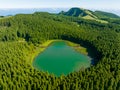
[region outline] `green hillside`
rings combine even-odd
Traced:
[[[105,24],[106,23],[100,23],[96,21],[92,20],[87,20],[82,18],[69,16],[61,15],[46,13],[37,12],[33,14],[19,14],[8,18],[0,19],[0,90],[68,90],[120,90],[120,26],[109,23]],[[62,75],[59,77],[54,76],[54,75],[47,72],[40,71],[32,67],[32,62],[41,47],[40,46],[45,42],[49,40],[53,40],[55,39],[59,39],[71,41],[81,45],[89,50],[90,48],[95,53],[93,57],[94,64],[91,65],[91,67],[74,72],[71,73],[66,76]],[[84,16],[89,13],[81,13],[81,16]],[[76,16],[80,14],[76,13],[72,15]],[[95,17],[91,15],[91,17],[97,18]]]
[[[98,18],[96,16],[92,14],[92,11],[86,9],[78,8],[71,8],[69,11],[65,12],[63,12],[59,13],[65,15],[69,16],[80,17],[84,17],[89,15],[91,18]]]
[[[97,17],[102,18],[120,18],[118,15],[111,13],[100,11],[95,11],[94,13]]]
[[[107,23],[111,21],[106,19],[119,19],[120,17],[119,16],[112,13],[105,12],[101,11],[96,11],[94,12],[90,10],[79,8],[72,8],[66,12],[63,11],[58,14],[63,15],[64,15],[77,17],[86,19],[93,20],[103,23]]]

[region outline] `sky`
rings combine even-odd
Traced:
[[[75,7],[79,7],[89,9],[89,8],[92,9],[120,9],[120,0],[18,0],[20,1],[16,0],[0,0],[0,8],[66,8]]]

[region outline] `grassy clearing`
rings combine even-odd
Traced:
[[[108,21],[102,20],[92,17],[88,15],[83,17],[85,19],[93,20],[97,21],[101,23],[108,23]]]
[[[53,42],[55,40],[49,40],[44,43],[37,46],[33,46],[33,45],[30,46],[32,49],[29,54],[27,60],[31,63],[32,63],[34,59],[37,55],[45,50],[49,45],[49,44]]]
[[[83,47],[79,44],[68,41],[66,41],[68,45],[72,47],[77,51],[83,54],[88,55],[87,48]]]

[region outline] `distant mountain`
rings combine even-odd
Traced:
[[[96,12],[93,11],[81,8],[72,8],[66,12],[63,11],[58,14],[70,16],[79,17],[81,18],[95,20],[101,22],[107,23],[107,21],[103,20],[100,19],[107,18],[120,18],[118,15],[111,13],[100,11],[94,11]]]
[[[78,8],[72,8],[68,11],[66,12],[63,11],[59,13],[65,15],[70,16],[79,17],[83,17],[90,16],[88,17],[92,19],[93,18],[97,18],[93,13],[92,11],[86,9]]]
[[[95,15],[100,18],[120,18],[120,16],[117,15],[112,13],[100,11],[95,11],[94,14]]]

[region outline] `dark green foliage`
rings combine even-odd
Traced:
[[[109,18],[102,18],[104,20],[108,21],[110,23],[119,25],[120,24],[120,18],[111,18],[110,20]],[[120,29],[120,28],[119,29]],[[119,31],[120,31],[120,30]]]
[[[72,8],[67,12],[62,12],[59,14],[63,14],[69,16],[73,16],[77,17],[81,16],[82,17],[88,15],[86,14],[88,13],[84,12],[85,11],[79,8]]]
[[[5,16],[0,16],[0,18],[3,18]]]
[[[3,19],[0,20],[0,90],[4,90],[8,89],[13,90],[19,90],[17,89],[24,90],[67,90],[65,89],[72,90],[119,90],[120,88],[120,38],[119,27],[118,25],[110,24],[103,24],[93,21],[84,20],[79,18],[69,17],[61,15],[57,15],[46,13],[41,13],[37,12],[37,13],[26,15],[22,14],[14,16],[9,18]],[[37,46],[34,45],[36,45],[45,42],[46,40],[50,40],[51,39],[64,39],[72,41],[80,44],[88,48],[92,49],[95,53],[93,56],[94,58],[95,65],[90,67],[90,68],[79,70],[81,71],[71,73],[67,76],[61,75],[61,77],[56,77],[53,75],[49,75],[49,73],[36,70],[32,66],[29,62],[30,62],[28,58],[30,54],[34,51]]]

